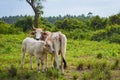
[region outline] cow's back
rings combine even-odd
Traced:
[[[39,52],[42,51],[43,47],[45,44],[45,42],[43,41],[38,41],[32,38],[27,37],[27,38],[24,39],[22,43],[22,47],[24,50],[30,54],[36,55],[35,54],[35,52]]]

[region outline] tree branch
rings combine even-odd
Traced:
[[[36,12],[36,8],[34,4],[34,0],[26,0],[28,4],[32,7],[35,12]]]

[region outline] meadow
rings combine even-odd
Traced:
[[[6,34],[0,34],[0,80],[120,80],[120,45],[116,43],[110,43],[106,41],[101,41],[99,42],[95,41],[83,40],[78,40],[68,39],[67,46],[66,59],[68,66],[66,70],[64,75],[61,75],[61,72],[51,68],[50,65],[47,71],[43,73],[42,72],[38,73],[37,71],[37,67],[35,57],[33,63],[34,69],[32,70],[30,70],[29,61],[29,57],[26,53],[25,61],[25,64],[23,69],[22,69],[19,67],[21,62],[21,44],[23,39],[29,35],[27,34],[22,33],[20,34],[16,34],[12,35]],[[49,64],[51,64],[50,57],[50,55],[48,55],[49,57]]]

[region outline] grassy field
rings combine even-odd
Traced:
[[[47,71],[43,73],[42,72],[40,73],[37,72],[37,67],[35,57],[33,62],[34,70],[30,70],[29,61],[29,57],[26,53],[24,69],[20,69],[21,55],[21,44],[23,39],[29,35],[27,35],[22,33],[18,35],[4,35],[0,34],[0,80],[120,80],[120,45],[118,44],[113,43],[109,43],[106,41],[98,42],[94,41],[80,40],[68,40],[67,47],[66,59],[67,61],[68,67],[65,71],[65,74],[63,75],[60,74],[60,71],[58,71],[49,67]],[[49,64],[51,64],[50,59],[49,60]],[[50,55],[49,56],[50,58]]]

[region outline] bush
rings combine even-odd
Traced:
[[[100,41],[104,39],[106,39],[107,35],[107,34],[106,30],[102,30],[104,29],[100,30],[96,30],[98,31],[94,32],[92,38],[91,36],[91,40]]]
[[[116,33],[120,34],[120,25],[114,25],[106,27],[107,35],[110,36],[114,33]]]
[[[14,28],[14,27],[8,24],[1,21],[0,22],[0,34],[15,34],[20,32],[21,31],[17,28]]]
[[[110,42],[120,43],[120,34],[114,33],[109,39]]]
[[[92,33],[94,34],[92,36],[91,39],[92,40],[96,41],[107,40],[111,42],[120,43],[120,26],[118,25],[111,25],[113,26],[109,26],[104,29],[98,30]]]

